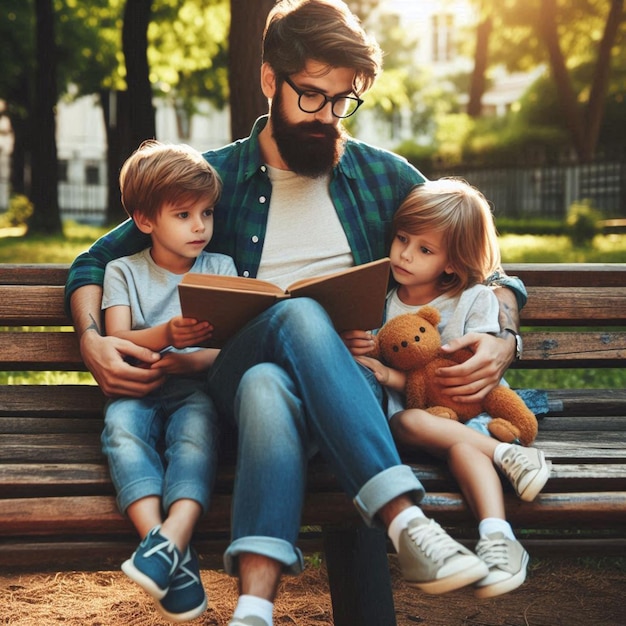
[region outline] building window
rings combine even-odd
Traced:
[[[57,163],[58,163],[58,181],[63,183],[68,182],[68,173],[69,165],[67,160],[63,159],[59,159]]]
[[[88,163],[85,167],[85,180],[87,185],[100,185],[100,172],[98,164]]]
[[[432,52],[433,62],[448,62],[453,60],[454,54],[454,16],[451,14],[437,14],[432,16]]]

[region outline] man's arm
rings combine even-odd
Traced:
[[[516,350],[515,337],[503,329],[508,328],[519,331],[519,318],[518,299],[514,291],[506,287],[496,287],[494,291],[499,303],[499,321],[501,329],[497,337],[492,335],[481,333],[469,333],[462,337],[451,341],[442,347],[444,351],[453,352],[462,348],[468,348],[475,354],[462,364],[439,369],[436,383],[444,387],[443,392],[460,402],[473,402],[482,400],[500,381],[506,371],[515,358]]]
[[[102,288],[97,285],[86,285],[73,291],[70,300],[71,311],[75,329],[79,339],[80,351],[85,364],[105,394],[112,397],[117,396],[142,397],[160,385],[164,375],[162,371],[135,367],[124,361],[127,356],[149,364],[159,361],[159,354],[126,340],[104,336],[102,325],[100,308],[102,296]]]

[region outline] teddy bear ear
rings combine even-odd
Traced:
[[[427,305],[420,308],[417,314],[425,319],[429,322],[434,326],[437,326],[441,319],[441,315],[437,308]]]

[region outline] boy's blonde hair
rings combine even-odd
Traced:
[[[382,52],[375,39],[365,32],[358,19],[342,0],[279,0],[269,13],[263,37],[262,62],[267,62],[277,76],[282,77],[300,72],[309,60],[314,60],[333,68],[349,68],[355,70],[354,91],[357,96],[368,90],[373,84],[382,67]]]
[[[497,234],[490,206],[482,193],[462,179],[456,178],[444,178],[434,181],[429,181],[413,187],[393,217],[393,232],[403,231],[409,234],[415,235],[430,231],[439,231],[443,233],[442,243],[446,247],[449,262],[455,270],[453,275],[446,274],[441,277],[439,286],[442,291],[455,295],[473,285],[484,282],[490,275],[500,267],[501,260]]]
[[[137,211],[152,221],[157,217],[165,204],[175,204],[183,207],[206,197],[207,206],[215,206],[223,188],[218,174],[199,152],[184,144],[164,144],[154,140],[147,140],[128,158],[121,169],[119,177],[122,203],[130,218]]]

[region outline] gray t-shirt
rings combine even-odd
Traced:
[[[477,284],[455,296],[441,295],[427,304],[436,308],[441,314],[441,320],[438,327],[442,340],[442,344],[471,332],[488,333],[497,333],[500,329],[498,318],[499,314],[499,303],[493,291],[485,285]],[[416,313],[424,305],[414,306],[404,304],[398,297],[397,288],[390,291],[387,297],[385,320],[389,320],[403,313]],[[387,399],[387,415],[390,419],[395,413],[405,408],[404,395],[392,389],[385,388]]]
[[[181,315],[181,310],[177,287],[184,275],[173,273],[160,267],[153,261],[149,248],[138,253],[114,260],[106,265],[103,288],[102,310],[115,306],[129,306],[131,310],[131,326],[133,330],[150,328],[168,321],[173,317]],[[235,264],[231,257],[222,254],[202,252],[197,258],[189,272],[209,274],[237,275]]]

